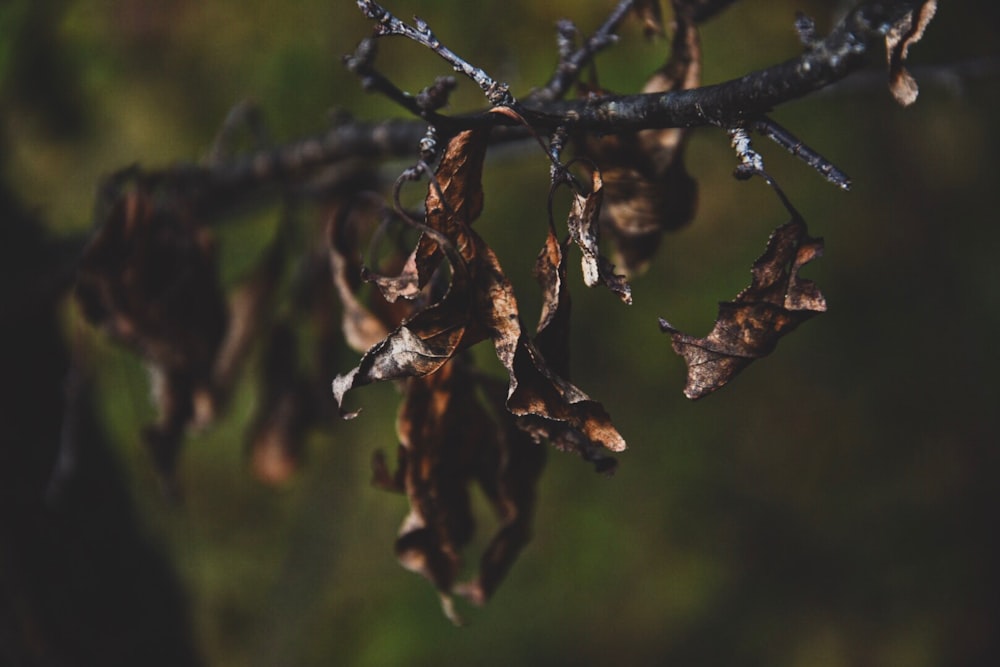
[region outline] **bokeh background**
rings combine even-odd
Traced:
[[[910,56],[922,93],[911,109],[895,105],[879,70],[775,111],[773,116],[854,177],[854,190],[843,194],[774,146],[757,140],[769,169],[827,247],[825,257],[805,270],[826,293],[831,311],[803,326],[726,389],[694,404],[682,397],[684,367],[655,323],[660,315],[691,334],[708,332],[717,307],[749,283],[749,267],[786,213],[761,181],[733,181],[734,158],[722,131],[697,130],[688,161],[702,191],[695,224],[668,237],[649,271],[633,282],[635,305],[626,308],[607,292],[575,285],[574,382],[605,405],[631,446],[610,480],[574,457],[552,452],[540,486],[534,538],[488,607],[462,610],[469,625],[455,629],[442,616],[432,587],[397,566],[391,549],[406,500],[370,487],[369,459],[375,450],[395,448],[393,387],[367,387],[352,398],[366,410],[359,419],[311,435],[303,470],[279,489],[259,484],[246,468],[243,437],[256,392],[248,376],[223,420],[187,441],[179,471],[185,499],[179,507],[162,497],[139,433],[154,414],[142,362],[90,330],[67,299],[54,320],[1,313],[7,435],[3,437],[3,610],[0,661],[22,664],[141,664],[271,665],[610,664],[749,665],[986,665],[1000,659],[997,391],[1000,271],[997,202],[1000,93],[992,3],[946,3]],[[19,279],[37,235],[12,233],[14,214],[57,241],[89,232],[96,185],[104,175],[132,163],[154,168],[203,158],[229,108],[246,98],[257,102],[276,142],[322,132],[334,108],[371,120],[404,114],[385,99],[364,93],[340,61],[371,29],[350,0],[8,0],[0,6],[0,156],[4,189],[4,297],[28,289]],[[477,2],[396,0],[387,5],[402,18],[419,13],[451,48],[523,92],[546,81],[554,62],[554,22],[565,15],[589,33],[613,4],[597,0]],[[503,149],[488,161],[481,232],[498,251],[528,314],[539,304],[530,269],[544,234],[548,165],[535,150]],[[801,9],[827,28],[847,3],[743,0],[702,29],[705,82],[718,82],[797,54],[793,17]],[[35,498],[54,462],[61,377],[71,354],[83,363],[92,383],[93,429],[106,444],[87,465],[73,506],[53,512]],[[602,86],[635,91],[665,56],[666,42],[646,42],[634,21],[597,65]],[[383,43],[377,66],[405,90],[417,91],[447,67],[416,45],[399,40]],[[261,252],[268,226],[233,219],[222,232],[223,277],[231,281]],[[463,82],[452,109],[479,108],[479,90]],[[28,354],[39,340],[62,352]],[[35,554],[28,569],[15,554]]]

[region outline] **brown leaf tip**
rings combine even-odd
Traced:
[[[896,100],[903,106],[908,106],[916,100],[919,93],[917,83],[905,67],[905,63],[910,45],[920,40],[928,24],[935,14],[937,5],[936,0],[926,0],[917,8],[911,11],[889,28],[886,37],[887,60],[889,72],[889,88]]]

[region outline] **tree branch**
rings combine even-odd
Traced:
[[[537,131],[552,132],[561,127],[573,133],[625,134],[647,129],[712,125],[729,129],[744,126],[760,130],[764,115],[774,107],[828,87],[865,66],[890,29],[919,9],[926,0],[867,1],[848,14],[825,39],[813,41],[801,56],[723,83],[664,93],[603,96],[572,100],[553,99],[564,84],[558,83],[550,92],[514,102],[521,118],[482,111],[449,117],[424,108],[399,90],[391,96],[421,119],[376,122],[344,121],[324,134],[207,165],[176,165],[164,170],[142,173],[149,181],[188,189],[207,198],[238,192],[268,184],[293,184],[309,178],[322,169],[349,159],[384,160],[415,155],[431,121],[443,141],[466,129],[493,127],[490,143],[524,139],[532,134],[526,124]],[[373,3],[361,3],[387,34],[398,34],[390,13]],[[471,68],[470,76],[490,95],[507,89],[476,67],[461,68],[454,55],[459,71]],[[451,56],[421,21],[422,30],[408,27],[402,33]],[[622,1],[597,33],[608,37],[630,4]],[[695,11],[710,16],[730,3],[718,1],[695,3]],[[594,47],[586,47],[573,54],[574,61],[584,62],[593,55]],[[793,143],[784,147],[810,161]],[[362,77],[375,71],[364,61]],[[817,160],[810,164],[825,171]]]
[[[727,82],[692,89],[653,94],[609,96],[569,101],[559,101],[537,106],[528,105],[521,112],[532,126],[550,128],[565,126],[579,130],[604,133],[619,133],[645,129],[712,125],[730,127],[765,114],[776,106],[799,98],[837,82],[867,64],[872,48],[883,42],[889,29],[924,4],[921,0],[899,0],[895,2],[867,2],[855,9],[824,39],[819,41],[799,57]]]

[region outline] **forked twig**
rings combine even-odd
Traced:
[[[470,64],[452,51],[438,40],[427,23],[418,17],[414,18],[415,26],[411,26],[400,20],[384,8],[371,0],[357,0],[358,8],[369,18],[376,21],[375,30],[376,36],[398,35],[406,37],[430,49],[447,62],[457,71],[465,75],[476,83],[483,90],[491,106],[511,106],[516,102],[506,83],[498,82],[488,75],[485,71]]]

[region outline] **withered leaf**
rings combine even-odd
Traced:
[[[679,332],[665,320],[660,320],[661,330],[671,334],[673,349],[687,362],[688,374],[684,394],[691,399],[700,398],[722,387],[753,361],[772,352],[779,339],[813,316],[826,310],[826,301],[816,285],[798,275],[800,267],[822,255],[823,241],[809,237],[803,220],[795,214],[792,220],[774,231],[763,254],[757,259],[752,268],[752,282],[731,302],[720,303],[718,320],[706,338],[696,338]]]
[[[582,148],[599,166],[604,180],[604,214],[602,220],[618,249],[614,260],[630,274],[642,271],[656,252],[664,232],[681,228],[693,219],[697,203],[697,184],[685,167],[683,157],[689,130],[681,128],[641,130],[633,135],[589,137]],[[679,10],[675,4],[675,30],[669,60],[646,83],[643,93],[658,93],[693,88],[700,85],[701,53],[697,29],[688,12]]]
[[[535,343],[555,372],[563,377],[569,378],[569,333],[571,306],[570,294],[566,280],[566,260],[565,245],[557,239],[554,231],[550,228],[543,248],[537,257],[534,274],[542,289],[542,307],[535,338]]]
[[[887,60],[889,72],[889,88],[896,100],[903,106],[911,105],[918,97],[918,85],[905,67],[909,47],[921,39],[926,27],[936,12],[936,0],[925,0],[920,6],[908,12],[890,28],[886,35]]]
[[[434,375],[409,379],[397,425],[400,441],[397,472],[391,476],[380,454],[374,462],[376,484],[405,491],[411,510],[404,520],[395,546],[401,565],[425,577],[438,589],[446,615],[454,622],[461,623],[450,598],[455,592],[480,605],[489,598],[530,536],[530,524],[535,495],[534,488],[544,463],[544,450],[512,425],[510,416],[502,410],[487,411],[479,401],[476,381],[464,361],[456,359],[446,364]],[[474,525],[469,493],[471,483],[478,483],[494,508],[501,525],[481,557],[479,572],[471,582],[457,583],[462,551],[473,535]],[[502,399],[502,390],[492,386],[486,400]]]
[[[387,300],[392,301],[397,295],[415,296],[430,278],[430,274],[420,270],[420,258],[439,263],[446,251],[452,256],[453,271],[452,284],[442,300],[418,312],[369,349],[355,369],[334,379],[332,386],[335,399],[342,407],[344,394],[351,389],[378,381],[427,375],[436,371],[459,350],[483,339],[484,333],[476,327],[472,315],[471,280],[466,264],[475,260],[474,248],[470,242],[471,223],[481,211],[483,198],[481,180],[488,131],[473,130],[460,133],[450,140],[430,186],[425,201],[425,226],[451,245],[443,249],[428,231],[423,234],[403,273],[412,276],[398,284],[377,282]],[[403,284],[410,285],[414,291],[397,291]],[[357,414],[342,412],[349,419]],[[431,270],[430,262],[424,268]]]
[[[531,526],[536,496],[535,489],[545,463],[546,450],[517,425],[516,420],[504,409],[505,387],[503,383],[483,380],[481,384],[482,391],[499,428],[491,432],[487,442],[495,438],[496,449],[487,451],[487,456],[480,457],[479,483],[493,507],[499,523],[498,529],[480,558],[479,572],[472,581],[458,584],[455,591],[476,604],[484,604],[493,594],[519,553],[531,538]]]
[[[396,380],[427,375],[437,371],[460,350],[483,339],[484,335],[470,319],[470,299],[467,283],[453,278],[452,286],[443,300],[420,311],[367,351],[356,368],[346,374],[338,376],[333,380],[332,389],[337,403],[342,406],[345,394],[351,389],[384,380]],[[345,418],[354,418],[358,412],[341,412]]]
[[[171,482],[183,433],[189,425],[201,425],[214,417],[216,398],[212,383],[213,367],[227,327],[227,307],[218,282],[214,241],[210,231],[199,224],[180,197],[158,197],[146,183],[126,183],[127,173],[119,182],[109,206],[100,214],[99,227],[84,252],[79,265],[76,297],[87,319],[142,355],[150,368],[154,395],[159,408],[158,421],[145,432],[157,469],[167,482]]]
[[[494,252],[476,235],[472,236],[479,248],[480,263],[488,268],[482,272],[485,279],[476,294],[480,315],[486,319],[485,326],[490,333],[498,358],[507,370],[510,380],[506,405],[508,410],[519,418],[519,424],[537,439],[548,439],[557,447],[575,452],[592,461],[606,454],[605,450],[617,452],[626,449],[625,441],[611,423],[611,419],[601,404],[591,399],[578,388],[552,370],[532,340],[523,332],[516,301],[511,284],[502,271]]]
[[[463,245],[460,238],[464,228],[470,225],[480,214],[483,206],[482,169],[485,158],[489,131],[484,129],[462,131],[450,140],[434,176],[434,181],[425,199],[425,224],[454,241],[461,254]],[[387,300],[392,302],[401,297],[411,299],[420,293],[443,258],[441,250],[433,239],[424,233],[398,276],[384,276],[368,273],[367,278],[377,285]]]
[[[558,448],[578,453],[605,471],[614,467],[606,452],[625,450],[625,441],[614,427],[604,408],[550,368],[542,354],[522,329],[513,289],[493,252],[475,232],[468,230],[470,254],[476,261],[470,265],[471,277],[456,272],[450,290],[444,300],[420,312],[364,355],[358,367],[333,381],[333,393],[339,404],[350,389],[376,381],[426,375],[437,371],[460,350],[487,337],[492,338],[498,357],[511,376],[506,409],[519,418],[517,423],[537,440],[548,439]],[[353,417],[358,413],[346,413],[345,417]]]
[[[545,244],[536,261],[535,275],[542,288],[543,294],[542,310],[534,341],[536,349],[540,352],[552,374],[568,380],[570,376],[569,344],[571,300],[566,280],[566,261],[565,244],[559,242],[551,228]],[[586,460],[594,463],[599,472],[612,473],[617,466],[617,461],[609,455],[605,447],[582,437],[571,425],[545,420],[537,420],[529,416],[522,416],[518,421],[522,429],[532,434],[535,439],[546,439],[559,449],[578,453]]]
[[[591,172],[592,182],[591,191],[586,195],[575,192],[570,208],[567,225],[571,237],[581,250],[583,275],[585,284],[591,287],[602,283],[616,293],[623,302],[631,304],[631,289],[625,277],[614,273],[614,265],[601,254],[599,248],[599,226],[598,222],[603,196],[603,182],[599,171],[595,170]]]
[[[305,432],[312,418],[309,384],[299,371],[295,334],[285,321],[273,327],[265,352],[261,377],[261,386],[255,420],[249,431],[248,446],[251,468],[260,481],[272,484],[285,483],[298,468],[302,454]]]
[[[643,23],[643,29],[646,37],[662,36],[665,34],[661,6],[659,0],[640,0],[634,4],[633,10]]]
[[[329,215],[326,237],[331,275],[342,309],[342,329],[347,344],[358,352],[364,352],[387,336],[389,329],[384,322],[361,303],[356,295],[362,273],[358,243],[357,219],[362,215],[358,210],[360,203],[345,200]]]

